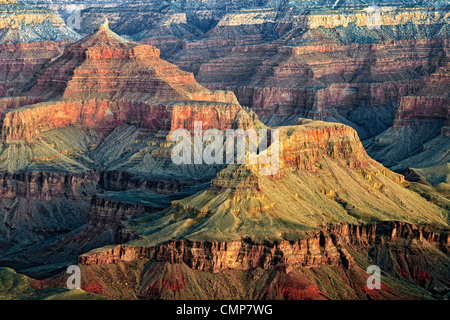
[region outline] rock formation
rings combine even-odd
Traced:
[[[272,176],[261,176],[258,166],[246,165],[241,166],[231,165],[219,173],[211,182],[209,188],[184,199],[173,201],[170,208],[162,211],[140,215],[125,222],[119,238],[128,241],[123,245],[100,248],[80,256],[78,261],[89,278],[84,290],[116,298],[128,297],[150,299],[158,298],[171,299],[202,297],[257,299],[279,297],[287,299],[306,299],[355,297],[381,299],[412,297],[406,288],[397,291],[390,286],[403,278],[409,279],[411,286],[423,288],[435,295],[446,294],[449,283],[443,280],[449,263],[448,217],[445,210],[431,204],[416,194],[404,188],[404,177],[391,172],[367,156],[355,131],[347,126],[300,120],[296,126],[280,127],[280,172]],[[376,264],[388,269],[390,279],[383,283],[383,290],[376,293],[364,291],[365,269],[372,259]],[[193,282],[213,276],[219,283],[229,277],[236,277],[238,272],[243,272],[251,280],[233,283],[231,291],[215,287],[193,292],[187,273]],[[135,284],[125,292],[118,292],[119,288],[106,282],[110,273],[115,273],[118,268],[132,268],[138,277],[149,280],[138,285],[134,276],[125,280]],[[334,282],[343,283],[345,293],[334,291],[319,280],[308,279],[307,274],[319,272],[324,268],[338,270]],[[405,241],[414,241],[413,258],[399,266],[396,259],[403,259],[394,248],[401,247]],[[440,258],[434,257],[441,271],[431,275],[424,264],[414,262],[424,261],[433,255],[427,250],[437,250]],[[356,250],[363,250],[364,262],[356,258]],[[435,231],[422,229],[421,223],[431,226]],[[393,260],[385,259],[386,251],[394,255]],[[358,285],[344,285],[349,281]],[[290,279],[288,284],[283,282],[286,277]],[[305,276],[309,285],[304,286]]]
[[[20,4],[15,1],[3,0],[0,3],[0,76],[0,97],[16,95],[33,77],[35,73],[40,71],[42,66],[61,53],[61,48],[70,41],[79,39],[79,35],[75,32],[66,26],[64,20],[57,14],[51,10],[43,9],[38,9],[34,7]]]
[[[3,206],[1,212],[5,222],[1,227],[1,242],[5,251],[1,260],[8,265],[22,269],[72,259],[81,252],[116,241],[114,234],[121,221],[131,216],[168,207],[171,201],[148,206],[137,204],[125,209],[121,201],[113,199],[98,203],[104,197],[92,197],[99,192],[145,189],[169,195],[210,180],[224,166],[176,166],[171,159],[171,150],[174,144],[170,139],[170,133],[177,129],[193,130],[194,121],[202,121],[204,131],[210,128],[227,129],[252,127],[259,122],[241,107],[232,93],[207,89],[199,85],[192,75],[159,58],[159,50],[152,46],[133,43],[110,31],[107,20],[94,34],[66,47],[63,54],[52,62],[31,81],[27,91],[20,96],[2,99],[1,134],[3,143],[0,152],[3,187],[1,191]],[[109,222],[96,216],[103,210],[116,217]],[[115,202],[119,213],[98,207],[106,207]],[[12,248],[28,246],[20,255]],[[51,266],[39,270],[42,277]],[[43,239],[49,241],[44,244],[37,242]],[[13,262],[23,259],[19,264]]]
[[[448,153],[450,143],[447,126],[449,121],[450,103],[448,86],[450,73],[449,63],[437,69],[427,80],[424,86],[416,94],[401,97],[393,126],[375,138],[368,145],[368,151],[378,160],[398,171],[413,170],[423,178],[423,182],[437,185],[441,183],[449,184],[449,173],[448,164],[450,159]]]
[[[164,58],[195,74],[197,80],[208,88],[234,91],[241,105],[249,106],[266,125],[290,125],[299,117],[343,123],[353,127],[367,146],[371,155],[396,171],[401,172],[414,165],[414,160],[405,160],[427,148],[423,144],[443,145],[432,141],[441,129],[447,102],[441,94],[424,102],[423,95],[429,88],[428,81],[430,77],[440,77],[447,72],[448,48],[448,4],[441,1],[414,3],[407,1],[376,1],[369,4],[358,1],[341,1],[335,4],[331,1],[308,1],[281,3],[274,1],[243,3],[208,1],[207,9],[202,6],[204,2],[193,1],[186,3],[174,0],[177,8],[171,7],[159,11],[158,4],[137,5],[131,9],[119,6],[97,10],[85,10],[82,15],[88,31],[103,14],[112,18],[120,33],[142,42],[158,45]],[[428,105],[442,104],[438,122],[426,123],[421,132],[404,125],[399,129],[399,118],[407,109],[414,110],[413,104]],[[414,168],[422,170],[430,166],[445,166],[446,160],[442,158],[431,163],[424,162]],[[390,144],[393,140],[399,141],[395,148]],[[137,22],[152,21],[143,26]],[[404,165],[396,165],[402,160],[406,161]],[[443,181],[442,177],[432,182]],[[421,139],[413,139],[417,134]]]
[[[66,46],[60,56],[44,63],[32,79],[12,96],[0,99],[0,172],[0,249],[0,264],[43,280],[30,280],[9,269],[0,269],[5,278],[26,283],[16,297],[46,297],[39,289],[65,286],[62,275],[67,265],[78,263],[83,273],[81,294],[96,295],[117,299],[448,299],[450,284],[449,202],[444,194],[428,193],[425,183],[442,183],[442,161],[447,161],[448,135],[447,43],[445,39],[448,16],[442,8],[431,10],[398,3],[399,8],[383,6],[380,29],[373,29],[365,7],[353,1],[342,7],[319,10],[320,0],[289,6],[268,1],[266,8],[252,0],[239,3],[232,0],[222,4],[218,1],[206,1],[208,9],[199,10],[196,0],[178,6],[145,4],[148,10],[135,15],[142,4],[122,12],[120,7],[83,11],[88,31],[101,14],[110,17],[113,28],[123,19],[130,19],[120,27],[124,38],[111,31],[107,19],[93,34]],[[246,152],[246,164],[175,164],[170,157],[176,143],[170,139],[178,128],[193,134],[195,121],[201,121],[203,130],[256,129],[277,129],[279,134],[279,154],[272,136],[266,149],[258,151],[254,165],[247,160],[254,155]],[[412,156],[434,165],[427,173],[406,161],[421,162],[409,157],[398,170],[408,169],[407,176],[425,184],[410,183],[369,156],[360,140],[376,137],[368,142],[370,152],[389,164],[391,149],[398,160]],[[376,264],[382,271],[381,290],[370,290],[366,284],[368,266]],[[262,160],[268,155],[277,155],[277,170],[262,174],[270,165]],[[404,147],[407,132],[421,139],[417,145]],[[160,57],[160,51],[152,43],[162,44],[163,56],[180,65],[182,69]],[[145,29],[140,29],[139,19],[154,21]],[[436,136],[428,145],[429,150],[420,150],[419,145]],[[415,129],[425,123],[423,135]],[[202,150],[210,141],[201,141]]]

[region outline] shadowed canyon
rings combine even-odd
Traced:
[[[296,1],[255,0],[237,1],[31,1],[0,0],[0,242],[0,299],[249,300],[355,300],[448,299],[450,295],[450,187],[449,182],[450,112],[449,24],[450,6],[446,1],[410,1],[318,0]],[[176,163],[172,158],[178,144],[173,137],[181,132],[200,145],[202,155],[218,144],[225,155],[226,141],[216,137],[227,132],[276,131],[263,150],[245,153],[245,163]],[[66,289],[67,266],[77,265],[81,273],[80,289]],[[376,289],[367,287],[369,265],[381,269],[381,285]],[[277,155],[277,170],[263,175],[266,155]],[[195,132],[199,122],[205,132],[216,132],[212,141]],[[182,155],[195,160],[196,148]]]

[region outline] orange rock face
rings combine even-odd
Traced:
[[[100,28],[96,34],[67,47],[63,56],[51,64],[37,80],[36,85],[26,94],[29,100],[20,103],[20,107],[34,101],[59,100],[58,102],[46,102],[12,110],[6,113],[3,120],[2,139],[7,140],[25,140],[39,137],[40,132],[73,125],[85,128],[91,127],[104,132],[110,131],[123,123],[131,123],[151,130],[168,132],[181,128],[191,129],[193,121],[204,121],[204,128],[227,129],[233,127],[233,122],[241,108],[232,93],[205,89],[196,82],[192,74],[180,71],[177,67],[159,58],[159,50],[151,46],[135,44],[119,37],[106,28]],[[5,110],[15,108],[13,101],[8,105],[5,100]]]
[[[250,271],[258,269],[267,270],[277,270],[276,280],[264,284],[266,298],[270,296],[280,296],[284,299],[328,299],[325,287],[313,278],[302,276],[298,270],[320,270],[320,266],[327,265],[345,279],[349,274],[358,275],[354,279],[355,291],[361,290],[373,299],[385,299],[387,294],[397,294],[394,289],[388,287],[383,281],[381,290],[369,290],[364,283],[368,276],[364,269],[353,259],[354,250],[372,250],[381,254],[384,250],[391,250],[394,254],[391,259],[401,261],[401,255],[394,249],[404,241],[414,242],[413,248],[408,249],[410,259],[396,266],[397,275],[410,279],[427,288],[431,283],[431,277],[419,265],[414,263],[415,259],[422,259],[427,249],[421,253],[416,249],[430,245],[447,253],[450,247],[449,234],[436,232],[427,227],[395,222],[381,222],[363,226],[341,224],[328,227],[321,231],[311,232],[302,240],[271,243],[254,243],[250,240],[223,243],[217,242],[173,241],[157,247],[138,247],[120,245],[100,253],[81,255],[78,261],[88,275],[98,266],[109,268],[118,263],[125,265],[142,261],[150,261],[169,264],[176,268],[181,265],[186,265],[196,272],[228,273],[232,270]],[[146,289],[145,299],[158,296],[168,288],[164,286],[152,286]],[[182,280],[182,284],[169,287],[173,294],[183,293],[187,285]],[[85,290],[89,290],[92,282],[99,281],[95,278],[86,284]],[[380,265],[391,261],[376,260]],[[178,276],[183,279],[183,271]],[[161,272],[159,276],[164,277],[165,273]],[[256,275],[253,281],[258,281]]]
[[[325,157],[347,160],[348,165],[353,168],[362,166],[372,161],[367,155],[360,141],[356,131],[347,126],[333,124],[325,125],[321,128],[305,128],[305,130],[291,130],[292,132],[288,139],[282,139],[281,143],[280,164],[280,168],[293,168],[303,170],[317,170],[316,164]],[[289,129],[285,132],[289,135]]]

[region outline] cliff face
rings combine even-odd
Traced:
[[[0,8],[3,13],[0,17],[0,43],[14,43],[25,42],[27,43],[41,41],[58,41],[79,39],[79,35],[71,29],[67,28],[65,22],[58,14],[53,11],[20,4],[15,1],[1,1]]]
[[[281,12],[279,7],[247,10],[235,10],[220,18],[218,24],[197,41],[193,42],[188,41],[184,47],[167,58],[196,73],[196,79],[209,88],[233,91],[242,105],[250,106],[263,122],[270,125],[290,125],[300,116],[318,120],[344,123],[353,127],[366,145],[370,155],[387,166],[399,172],[409,168],[416,168],[435,185],[448,180],[447,157],[441,151],[446,145],[439,135],[448,131],[445,127],[448,110],[447,84],[448,70],[448,43],[447,36],[448,12],[437,4],[426,7],[381,6],[377,26],[371,26],[374,18],[363,8],[346,3],[338,8],[313,9],[307,14],[297,12],[294,6]],[[426,161],[433,153],[441,155],[433,157],[433,161]],[[213,49],[218,46],[223,48],[220,53]],[[436,171],[446,171],[436,178]]]
[[[19,4],[15,1],[2,1],[0,5],[0,43],[0,97],[16,95],[21,92],[24,86],[33,79],[36,73],[40,72],[42,67],[53,59],[61,54],[62,47],[73,40],[77,40],[80,36],[77,33],[66,27],[63,19],[56,13],[50,10]]]
[[[273,297],[288,299],[345,299],[351,297],[361,299],[383,299],[411,297],[407,287],[421,288],[437,296],[446,294],[449,284],[444,280],[448,264],[449,238],[445,212],[403,187],[403,177],[393,173],[368,157],[355,131],[347,126],[299,119],[296,126],[280,127],[280,167],[278,173],[271,176],[264,176],[260,174],[261,165],[230,165],[216,176],[207,188],[187,198],[171,201],[171,207],[162,211],[140,215],[124,222],[117,235],[125,244],[96,249],[79,257],[78,262],[86,276],[84,286],[85,290],[112,297],[149,299],[158,298],[169,299],[204,298],[261,299]],[[365,270],[369,264],[377,264],[386,274],[381,291],[368,291],[365,282],[368,276]],[[125,277],[130,286],[124,292],[122,286],[111,284],[107,279],[118,270],[133,270],[134,275]],[[245,279],[229,282],[228,290],[203,284],[204,279],[215,279],[215,284],[237,276],[242,273]],[[323,281],[323,273],[328,273],[335,283],[340,283],[339,290]],[[395,283],[403,278],[411,282],[406,286],[396,287]],[[194,282],[203,286],[193,294]],[[430,263],[440,265],[439,270],[430,267]],[[147,280],[138,283],[135,277]]]
[[[99,226],[103,228],[110,228],[115,229],[120,226],[120,222],[125,220],[129,217],[139,215],[145,213],[157,212],[159,208],[155,208],[150,206],[146,206],[142,204],[130,204],[94,196],[91,201],[90,208],[87,214],[87,224],[94,226]]]
[[[305,239],[293,241],[282,241],[271,244],[255,243],[249,239],[225,243],[215,242],[198,242],[186,240],[172,241],[164,245],[153,247],[140,247],[124,245],[120,245],[97,254],[89,254],[80,256],[78,262],[84,265],[116,264],[120,262],[130,262],[138,260],[151,260],[167,262],[174,264],[184,263],[194,270],[218,273],[231,269],[250,270],[257,268],[282,270],[288,273],[299,266],[310,268],[317,268],[324,264],[332,266],[343,266],[350,268],[355,262],[351,256],[343,247],[347,245],[356,245],[361,249],[366,250],[377,245],[396,241],[401,239],[429,244],[447,254],[450,247],[450,238],[448,232],[442,231],[433,231],[426,227],[413,225],[397,222],[381,222],[376,224],[362,226],[343,224],[333,225],[321,231],[307,233]]]
[[[414,94],[405,96],[400,99],[393,126],[373,139],[368,145],[368,151],[371,156],[400,172],[407,170],[416,171],[423,178],[423,182],[435,185],[443,182],[448,183],[449,172],[444,167],[449,158],[445,150],[448,150],[447,124],[449,120],[449,107],[450,103],[448,90],[450,69],[448,63],[438,69],[429,77],[422,88]]]
[[[29,199],[48,201],[56,198],[65,197],[71,200],[90,199],[90,193],[82,190],[88,191],[90,189],[94,189],[98,181],[98,174],[91,172],[87,172],[83,174],[66,174],[46,172],[39,172],[15,174],[4,172],[0,177],[0,182],[2,186],[1,193],[1,197],[13,199],[17,197],[21,197]]]
[[[238,2],[206,2],[221,9],[232,3],[236,11],[197,8],[195,1],[181,5],[187,12],[170,6],[156,14],[141,12],[122,25],[121,31],[144,42],[162,44],[162,57],[168,57],[193,73],[189,73],[160,58],[160,51],[151,45],[134,43],[112,32],[107,21],[94,34],[67,46],[58,58],[46,62],[33,80],[20,90],[20,95],[1,99],[0,196],[0,246],[4,251],[0,263],[43,277],[56,274],[60,265],[71,264],[78,258],[86,291],[117,298],[327,299],[378,299],[443,297],[448,294],[449,260],[448,213],[440,202],[430,201],[409,190],[403,176],[393,173],[368,156],[359,137],[370,137],[390,126],[397,114],[396,127],[408,127],[417,120],[445,121],[446,85],[439,87],[447,73],[444,68],[448,45],[442,39],[442,23],[447,18],[441,11],[426,17],[419,9],[385,12],[382,31],[370,30],[366,14],[357,6],[344,14],[341,9],[300,14],[295,7],[242,9]],[[280,128],[280,154],[269,164],[262,163],[263,152],[258,155],[256,164],[206,165],[175,165],[170,156],[175,144],[169,139],[175,129],[193,130],[194,121],[201,121],[203,129],[269,128],[259,121],[257,114],[270,124],[291,124]],[[372,264],[380,265],[384,276],[381,292],[368,290],[366,267]],[[117,8],[98,10],[113,17],[113,26],[138,11],[133,7],[117,15]],[[299,119],[299,116],[345,122],[358,130],[342,124]],[[150,23],[145,29],[133,22],[145,15]],[[278,166],[270,176],[261,173],[271,165]],[[86,11],[85,21],[93,21],[97,13]],[[395,105],[403,95],[400,110],[395,113]],[[420,91],[423,87],[436,93],[432,96]],[[241,106],[239,102],[252,107],[256,114]],[[276,152],[272,143],[266,153]],[[262,3],[249,1],[255,8]],[[140,27],[140,34],[130,33]]]
[[[367,155],[363,147],[355,130],[349,127],[335,124],[325,125],[323,122],[321,126],[313,122],[309,122],[304,120],[300,120],[300,126],[291,128],[284,131],[289,138],[282,139],[282,144],[280,158],[280,165],[281,171],[291,169],[313,171],[320,170],[317,166],[325,157],[329,157],[333,159],[341,159],[347,161],[347,165],[351,168],[364,167],[369,163],[374,163]]]
[[[437,293],[438,286],[441,294],[447,290],[449,285],[445,279],[446,267],[449,263],[448,259],[438,261],[443,268],[431,274],[427,270],[425,259],[436,249],[440,252],[439,256],[444,258],[449,249],[449,240],[448,233],[423,227],[394,222],[382,222],[369,225],[359,226],[344,224],[335,225],[316,232],[311,232],[302,240],[271,243],[256,243],[248,239],[225,243],[215,242],[173,241],[157,247],[118,246],[100,253],[81,256],[78,261],[88,278],[84,285],[85,290],[117,298],[118,287],[111,286],[104,278],[118,266],[124,268],[137,267],[140,277],[151,280],[140,284],[136,283],[120,294],[140,297],[146,299],[158,298],[190,297],[190,282],[185,278],[187,272],[198,281],[205,277],[216,274],[231,276],[239,270],[249,276],[250,281],[234,282],[229,283],[235,295],[251,299],[265,298],[277,296],[284,299],[336,299],[339,295],[378,299],[386,299],[390,296],[407,297],[409,292],[391,288],[393,281],[404,278],[409,280],[411,286],[417,285]],[[373,291],[367,289],[364,282],[368,275],[364,273],[366,260],[361,264],[362,259],[371,259],[387,273],[383,278],[381,290]],[[339,292],[333,291],[317,278],[299,276],[310,274],[320,274],[324,268],[335,283],[345,283]],[[205,287],[195,292],[196,296],[211,297],[217,295],[225,297],[232,293],[224,287],[221,292],[216,288]],[[413,243],[407,250],[407,260],[402,260],[403,255],[397,251],[404,241]],[[248,287],[259,289],[247,296],[241,291]],[[356,254],[355,247],[364,255],[355,260],[352,255]],[[391,253],[391,258],[386,260],[384,255],[386,251]],[[134,283],[133,278],[129,278],[128,283]],[[144,265],[151,269],[144,272]],[[171,280],[172,286],[163,280]],[[177,270],[176,275],[168,270]],[[287,278],[291,281],[282,281]]]
[[[344,222],[348,223],[369,222],[375,220],[398,220],[416,224],[420,221],[447,225],[444,211],[436,206],[430,206],[423,198],[405,189],[403,176],[392,172],[368,157],[355,131],[347,126],[314,121],[300,120],[298,126],[280,127],[280,147],[278,163],[263,163],[260,157],[256,164],[230,165],[218,173],[212,180],[208,188],[189,197],[172,202],[171,207],[155,215],[148,215],[130,223],[126,229],[135,234],[146,234],[142,241],[149,245],[156,245],[172,239],[172,233],[181,234],[185,239],[212,241],[228,241],[241,238],[251,234],[253,239],[277,239],[296,238],[301,236],[302,230],[319,227],[324,224]],[[271,175],[264,175],[262,170],[276,167]],[[268,153],[273,152],[270,146]]]
[[[87,100],[93,97],[98,99],[144,101],[148,99],[163,101],[178,101],[195,100],[238,103],[232,94],[224,92],[212,92],[199,85],[191,74],[180,70],[175,66],[159,58],[159,50],[152,46],[139,44],[128,41],[109,30],[108,22],[94,34],[66,47],[63,55],[47,67],[34,86],[26,95],[57,97],[66,100]],[[118,63],[121,67],[117,68]]]
[[[94,35],[67,47],[64,54],[46,69],[26,95],[41,100],[60,97],[60,102],[43,103],[28,107],[17,108],[6,113],[3,120],[2,139],[7,140],[25,140],[39,137],[40,132],[73,125],[95,128],[102,132],[109,132],[126,122],[154,131],[169,131],[190,126],[196,121],[203,121],[206,127],[222,129],[231,128],[234,120],[241,109],[232,93],[208,90],[200,86],[195,80],[192,74],[180,71],[177,67],[159,58],[159,51],[155,47],[134,44],[114,34],[105,25]],[[119,69],[115,68],[119,62],[123,66]],[[151,99],[153,104],[143,102]],[[198,100],[198,104],[191,103]]]
[[[6,209],[0,211],[0,216],[8,223],[1,228],[0,243],[6,251],[20,244],[26,247],[19,253],[8,254],[0,258],[3,263],[20,269],[37,266],[41,275],[47,275],[47,271],[39,268],[51,261],[58,263],[72,259],[82,252],[118,241],[115,234],[120,226],[120,222],[132,216],[166,208],[171,202],[156,200],[154,204],[122,203],[122,194],[106,199],[93,196],[102,191],[152,190],[169,196],[215,175],[220,168],[216,166],[197,168],[176,166],[171,159],[172,142],[168,141],[173,130],[180,129],[193,130],[194,121],[202,121],[204,130],[211,128],[225,129],[253,127],[255,120],[243,110],[232,93],[207,89],[199,85],[192,75],[159,58],[159,50],[154,47],[130,42],[113,33],[105,22],[95,34],[67,46],[61,56],[46,65],[18,96],[4,98],[0,101],[3,144],[0,151],[0,163],[2,188],[0,192]],[[31,243],[44,239],[48,241],[38,249],[32,247]],[[65,214],[67,221],[59,221]],[[42,223],[46,216],[53,217]],[[26,236],[31,240],[27,245]]]

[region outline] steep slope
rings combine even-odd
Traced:
[[[448,152],[450,145],[449,134],[447,128],[450,112],[450,103],[449,80],[450,74],[449,63],[435,71],[427,80],[425,86],[413,95],[402,97],[400,103],[393,126],[375,138],[368,145],[368,151],[373,157],[400,172],[408,169],[414,171],[434,186],[440,183],[449,183],[449,172],[448,168],[449,158]]]
[[[182,200],[173,201],[171,207],[160,212],[145,214],[124,222],[121,239],[131,239],[123,245],[100,248],[80,256],[78,261],[89,278],[85,285],[85,290],[117,298],[210,299],[216,298],[249,299],[279,298],[290,299],[316,299],[323,298],[340,299],[359,298],[385,299],[440,296],[448,293],[449,239],[448,212],[428,202],[414,192],[405,189],[403,177],[391,172],[367,156],[355,131],[344,125],[300,120],[297,126],[280,127],[280,172],[273,176],[261,176],[259,165],[231,165],[219,173],[207,189]],[[364,287],[367,275],[364,271],[371,262],[380,266],[385,274],[382,291],[373,292]],[[108,282],[107,278],[125,270],[132,285],[126,290]],[[217,283],[232,281],[228,288],[205,285],[212,278]],[[325,284],[322,273],[328,273],[334,283],[331,287]],[[405,258],[404,244],[413,241],[407,250],[413,258]],[[426,263],[427,259],[433,259],[434,267]],[[147,279],[137,284],[136,278]]]
[[[241,107],[232,93],[206,89],[198,84],[192,75],[159,58],[159,52],[155,47],[133,43],[110,31],[107,20],[94,34],[66,47],[64,53],[40,72],[20,96],[0,100],[3,112],[1,118],[3,143],[0,152],[0,167],[2,171],[2,200],[0,236],[2,251],[1,264],[21,270],[37,267],[29,272],[45,275],[61,268],[67,262],[84,251],[116,241],[107,233],[117,227],[101,222],[99,229],[87,209],[97,203],[91,202],[92,196],[105,191],[126,191],[132,189],[145,189],[169,195],[211,179],[224,166],[177,166],[172,162],[170,133],[179,128],[193,130],[194,121],[203,121],[203,129],[214,128],[224,129],[253,127],[259,121]],[[128,216],[143,213],[131,205],[129,213],[118,217],[116,224]],[[169,202],[160,200],[163,207],[168,206]],[[118,207],[123,205],[118,199]]]

